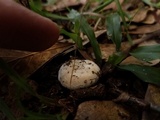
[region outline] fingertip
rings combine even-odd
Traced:
[[[57,42],[60,32],[58,25],[49,19],[42,16],[38,14],[33,12],[30,10],[11,0],[6,0],[4,1],[0,1],[0,47],[10,49],[15,49],[29,51],[42,51],[50,47]],[[14,11],[14,15],[13,13]]]

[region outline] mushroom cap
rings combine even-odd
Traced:
[[[94,84],[98,81],[100,73],[100,69],[99,66],[92,61],[88,60],[82,60],[74,59],[76,60],[71,60],[65,63],[60,67],[58,75],[58,78],[62,86],[63,86],[69,89],[74,89],[85,88],[90,86]]]

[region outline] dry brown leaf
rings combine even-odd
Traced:
[[[30,52],[24,51],[14,50],[4,49],[0,48],[0,57],[3,58],[6,62],[10,62],[20,58],[22,58],[35,54],[35,52]]]
[[[17,55],[15,51],[12,56],[12,52],[11,50],[9,54],[8,54],[11,59],[12,57],[14,58],[9,60],[13,60],[9,62],[10,66],[12,66],[18,73],[24,77],[29,77],[29,76],[43,65],[52,58],[67,49],[71,46],[71,44],[63,43],[56,43],[56,44],[52,46],[52,47],[47,50],[40,52],[36,52],[32,53],[28,52],[29,53],[25,52],[24,51],[24,55],[23,52],[17,52]],[[7,58],[7,54],[6,57],[4,58]]]
[[[142,21],[142,23],[147,24],[154,24],[156,21],[154,15],[152,13],[148,13],[146,18]]]
[[[111,9],[116,10],[117,9],[116,4],[117,3],[113,2],[112,3],[105,7],[103,10],[106,10]],[[119,0],[119,1],[121,5],[124,1],[125,0]]]
[[[139,9],[139,8],[130,12],[127,13],[132,17],[134,18],[130,21],[134,22],[138,22],[136,23],[141,22],[147,17],[147,11],[148,13],[149,9],[150,8],[147,7],[143,8]]]
[[[153,32],[159,30],[160,26],[160,24],[156,23],[157,24],[149,25],[138,26],[137,29],[133,30],[130,30],[129,33],[132,34],[144,34]]]
[[[138,7],[143,5],[142,1],[138,0],[128,0],[130,1],[125,1],[123,5],[122,6],[123,10],[127,11],[135,9],[139,8]]]
[[[68,7],[80,5],[84,5],[87,1],[88,0],[57,0],[57,1],[54,5],[50,5],[44,6],[44,9],[51,12],[55,11],[59,11],[64,9]]]
[[[99,44],[102,55],[102,59],[105,59],[107,61],[110,55],[111,56],[115,51],[115,45],[113,44]],[[90,47],[88,50],[88,55],[89,53],[92,57],[93,58],[95,59],[94,52],[93,54],[93,49]]]
[[[87,120],[122,120],[126,119],[127,120],[131,119],[130,113],[121,106],[111,101],[87,101],[82,103],[78,106],[78,108],[77,113],[75,118],[73,119],[76,120],[85,120],[87,117]],[[136,120],[136,116],[135,115],[135,120]]]

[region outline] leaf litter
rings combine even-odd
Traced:
[[[159,87],[142,81],[131,73],[117,69],[112,69],[108,64],[106,69],[108,74],[103,74],[99,81],[96,85],[89,88],[71,91],[62,87],[57,81],[57,72],[61,64],[69,59],[79,58],[83,59],[90,58],[94,60],[94,56],[93,49],[90,45],[87,37],[83,36],[85,49],[80,52],[74,44],[69,42],[64,35],[63,39],[63,43],[59,41],[59,42],[46,51],[30,53],[31,52],[1,50],[0,55],[5,60],[22,76],[28,79],[30,86],[34,88],[35,91],[42,95],[55,100],[58,106],[43,104],[38,100],[29,95],[22,95],[21,101],[26,108],[35,111],[41,111],[45,113],[55,114],[59,111],[62,115],[67,111],[69,114],[68,119],[82,120],[85,119],[100,120],[107,119],[111,120],[115,119],[120,120],[126,119],[141,120],[149,120],[149,118],[155,119],[159,118],[158,113],[153,110],[151,115],[147,112],[156,107],[159,107]],[[119,0],[122,8],[126,14],[126,21],[129,22],[129,27],[134,26],[132,29],[127,29],[133,40],[133,43],[139,40],[143,39],[144,35],[153,35],[149,40],[146,40],[136,46],[137,47],[141,46],[159,45],[159,35],[154,35],[154,31],[159,31],[159,10],[146,4],[140,0],[126,2],[123,0]],[[116,53],[116,43],[113,44],[106,34],[106,27],[104,27],[104,20],[103,16],[99,23],[93,14],[88,14],[88,22],[93,24],[92,28],[97,21],[97,26],[100,31],[98,35],[98,29],[94,29],[95,31],[96,37],[100,44],[100,49],[102,53],[102,58],[105,62],[109,60],[110,56]],[[96,1],[88,0],[72,0],[67,1],[59,0],[52,4],[44,4],[44,9],[50,12],[63,12],[62,14],[72,8],[77,8],[77,11],[82,10],[92,13],[93,7],[97,7],[101,4]],[[1,94],[9,106],[11,106],[12,110],[17,118],[21,117],[25,114],[16,108],[16,98],[12,101],[15,89],[15,85],[1,72]],[[157,67],[159,66],[159,59],[147,62],[143,60],[140,60],[132,56],[129,56],[121,62],[120,65],[125,65],[136,64],[136,70],[140,69],[138,65],[141,65]],[[98,13],[105,17],[105,14],[115,11],[117,8],[115,3],[112,3],[104,8]],[[122,31],[123,36],[121,46],[121,51],[126,51],[133,46],[127,42],[127,38],[125,35],[125,31]],[[61,27],[66,28],[70,26],[70,22],[66,21],[57,22]],[[152,79],[152,75],[149,71],[153,69],[146,68],[150,74],[150,79]],[[144,69],[141,69],[140,72],[146,74]],[[121,94],[126,99],[125,100],[121,98]],[[157,76],[157,82],[159,79]],[[127,93],[129,94],[122,94]]]

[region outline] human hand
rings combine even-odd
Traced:
[[[0,0],[0,47],[2,48],[13,49],[31,51],[42,51],[50,47],[58,40],[59,34],[59,29],[57,25],[53,22],[50,20],[39,15],[24,7],[12,0]]]

